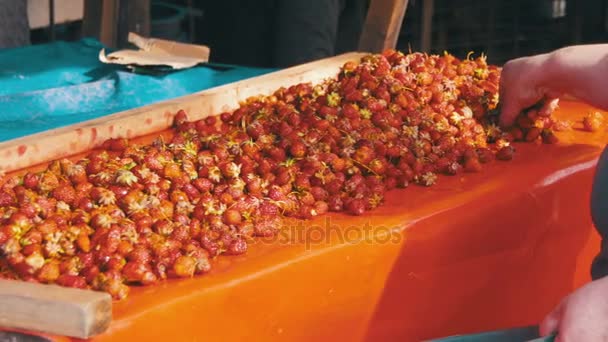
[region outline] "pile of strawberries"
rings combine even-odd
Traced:
[[[112,139],[83,159],[73,162],[65,159],[52,162],[44,171],[6,179],[0,191],[0,277],[106,291],[117,299],[126,297],[131,284],[149,285],[170,277],[189,277],[209,271],[215,256],[245,254],[250,239],[275,235],[281,229],[283,217],[307,219],[332,211],[360,215],[381,205],[386,191],[415,184],[429,187],[438,181],[438,176],[480,171],[482,165],[495,159],[510,160],[514,155],[513,140],[554,142],[552,111],[532,109],[517,119],[519,125],[505,132],[496,126],[500,69],[487,64],[484,57],[460,60],[451,55],[431,56],[419,53],[403,54],[392,50],[345,64],[336,78],[319,85],[303,84],[277,90],[273,95],[250,99],[236,110],[193,122],[181,111],[176,114],[173,136],[168,142],[159,137],[150,145],[136,145],[124,139]]]

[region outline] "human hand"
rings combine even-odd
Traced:
[[[543,337],[557,332],[556,342],[572,342],[576,341],[593,342],[608,341],[608,277],[592,282],[582,287],[563,299],[561,303],[545,318],[540,327],[540,332]]]
[[[504,128],[512,125],[519,114],[525,109],[545,100],[539,110],[542,111],[546,110],[551,112],[557,107],[559,92],[551,88],[547,87],[546,76],[550,71],[547,67],[549,56],[545,54],[515,59],[506,63],[502,69],[500,83],[500,98],[501,108],[500,123]]]

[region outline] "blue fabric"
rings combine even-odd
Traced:
[[[0,51],[0,141],[2,141],[51,129],[189,94],[216,86],[266,73],[273,70],[241,67],[231,67],[226,70],[217,70],[206,67],[199,67],[167,73],[160,76],[143,75],[130,72],[121,67],[101,63],[98,59],[98,53],[103,46],[100,42],[90,39],[85,39],[78,42],[59,42]]]

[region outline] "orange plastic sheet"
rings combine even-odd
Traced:
[[[590,262],[599,249],[599,238],[591,224],[589,198],[597,158],[608,139],[606,127],[595,133],[582,132],[580,121],[590,108],[574,102],[563,102],[557,115],[578,122],[572,131],[560,133],[561,143],[556,145],[518,144],[515,160],[508,162],[497,161],[487,165],[481,173],[439,178],[439,183],[429,189],[417,186],[389,192],[384,206],[361,217],[332,214],[309,222],[295,222],[273,241],[257,241],[244,256],[218,258],[210,274],[186,280],[172,280],[157,286],[135,288],[127,299],[114,305],[114,319],[109,330],[94,341],[180,340],[223,341],[366,341],[389,340],[412,341],[449,335],[535,324],[566,295],[589,280]]]

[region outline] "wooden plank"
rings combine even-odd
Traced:
[[[423,0],[422,5],[423,6],[422,13],[421,43],[421,51],[424,52],[430,53],[431,48],[432,44],[432,35],[433,31],[432,29],[434,10],[434,0]]]
[[[118,0],[86,0],[84,5],[83,26],[83,36],[88,37],[93,37],[99,39],[105,46],[112,47],[116,47],[117,41],[116,39],[118,6]]]
[[[101,25],[100,30],[99,39],[104,45],[109,47],[116,48],[117,46],[117,26],[118,18],[119,0],[103,0],[102,10],[101,15]]]
[[[372,0],[369,8],[364,26],[359,43],[359,51],[380,52],[389,48],[395,48],[407,7],[408,0]]]
[[[84,3],[83,15],[82,30],[82,35],[85,37],[93,37],[100,38],[101,26],[102,0],[85,0]]]
[[[268,95],[281,87],[286,87],[304,82],[320,82],[329,77],[335,77],[343,64],[348,61],[361,59],[364,53],[349,53],[301,65],[276,72],[214,88],[186,96],[143,107],[122,112],[62,128],[47,131],[37,134],[0,143],[0,172],[9,172],[32,166],[58,158],[65,157],[90,150],[109,138],[124,137],[130,138],[158,132],[170,128],[175,113],[180,109],[186,110],[190,118],[195,120],[238,108],[239,102],[253,96],[263,94]]]
[[[99,334],[108,329],[112,319],[112,303],[111,296],[106,293],[79,289],[9,280],[0,280],[0,327],[29,330],[80,338],[88,338]]]

